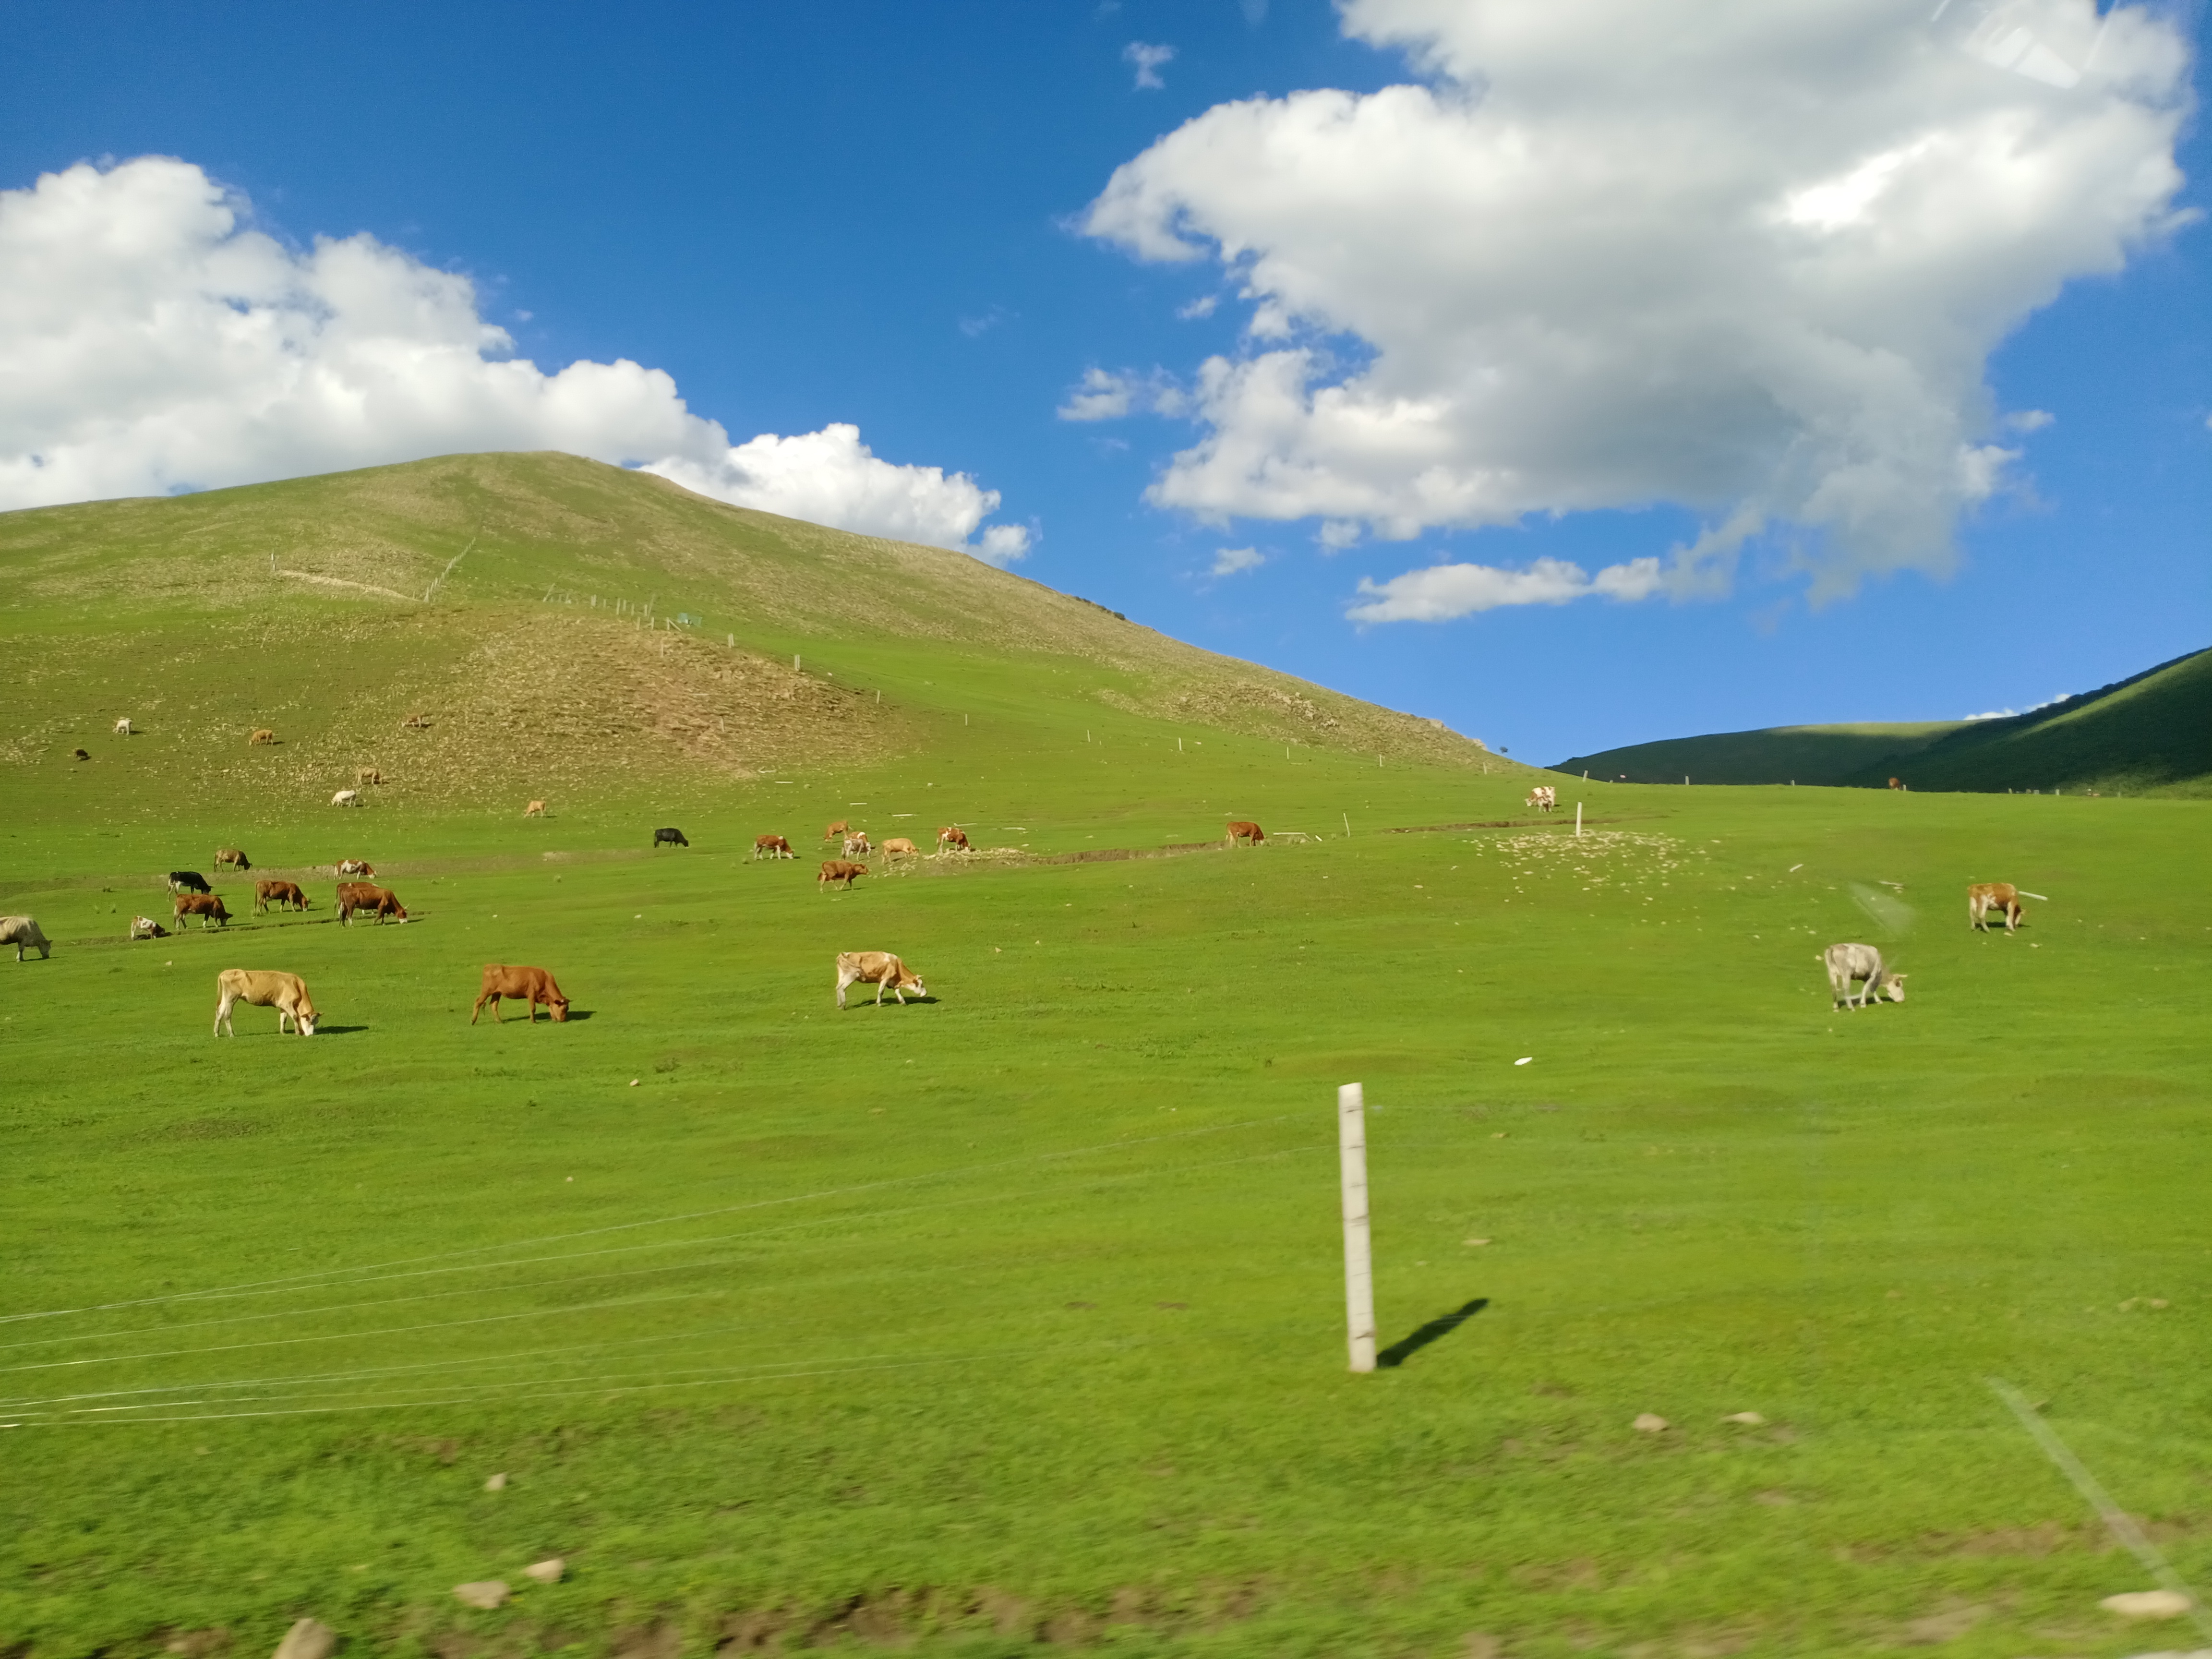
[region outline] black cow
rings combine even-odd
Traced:
[[[168,883],[173,891],[191,892],[205,895],[212,891],[204,875],[190,871],[173,871],[168,873]]]
[[[680,829],[671,827],[661,827],[653,831],[653,845],[655,849],[663,845],[679,845],[688,848],[690,844],[686,837]]]

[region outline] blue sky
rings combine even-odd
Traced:
[[[0,489],[8,504],[241,481],[449,449],[550,443],[649,462],[732,498],[967,546],[1178,636],[1445,721],[1534,762],[1662,736],[1798,721],[1939,718],[2034,704],[2212,643],[2212,378],[2201,130],[2184,115],[2198,11],[2126,9],[2100,33],[2088,3],[1814,3],[1779,32],[1650,0],[1534,0],[1054,3],[846,6],[10,8],[0,119],[0,281],[22,324],[0,324],[0,362],[68,340],[68,372],[0,378]],[[416,410],[364,426],[274,419],[208,450],[206,409],[264,398],[273,362],[388,376],[392,331],[419,327],[463,357],[420,401],[467,405],[475,362],[630,363],[671,377],[502,389],[469,419]],[[248,228],[275,240],[227,307],[244,318],[294,284],[293,343],[247,363],[213,334],[147,370],[148,331],[115,320],[171,295],[182,237],[202,262]],[[362,321],[428,272],[463,276],[366,347]],[[229,203],[237,228],[194,229],[177,205],[201,176]],[[365,237],[359,269],[302,274],[318,239]],[[748,449],[756,434],[818,434],[843,423],[880,466],[847,443]],[[33,186],[88,161],[74,197],[33,221]],[[186,162],[129,198],[125,163],[150,155]],[[512,347],[453,343],[472,319],[505,331]]]

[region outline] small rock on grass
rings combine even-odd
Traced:
[[[455,1597],[467,1606],[482,1609],[493,1609],[503,1605],[512,1594],[509,1585],[502,1580],[468,1582],[456,1586],[452,1592]]]
[[[493,1474],[486,1479],[483,1484],[485,1491],[495,1492],[503,1490],[507,1483],[508,1476],[503,1472]]]
[[[2181,1592],[2163,1589],[2118,1594],[2102,1599],[2099,1605],[2104,1609],[2124,1618],[2136,1620],[2159,1620],[2176,1618],[2187,1614],[2195,1605],[2191,1599]]]
[[[565,1571],[565,1559],[555,1557],[532,1564],[524,1570],[526,1576],[539,1583],[550,1584],[561,1581]]]
[[[273,1659],[327,1659],[335,1650],[337,1642],[337,1632],[314,1618],[301,1618],[292,1626],[275,1650]]]
[[[1743,1411],[1726,1415],[1722,1420],[1725,1422],[1748,1426],[1764,1426],[1767,1421],[1761,1413],[1755,1411]]]
[[[1666,1431],[1670,1425],[1668,1419],[1650,1412],[1638,1415],[1632,1425],[1637,1431],[1655,1434]]]

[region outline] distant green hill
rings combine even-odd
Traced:
[[[1721,784],[1810,784],[1881,787],[1893,776],[1916,789],[2001,793],[2033,790],[2188,796],[2212,796],[2212,651],[2201,651],[2158,665],[2130,678],[2014,717],[1966,721],[1784,727],[1658,741],[1577,757],[1556,764],[1555,771],[1646,782],[1694,781]]]

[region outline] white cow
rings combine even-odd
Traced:
[[[848,860],[867,857],[874,851],[872,845],[865,831],[855,831],[847,836],[843,842],[843,855]]]
[[[51,945],[34,918],[26,915],[0,917],[0,948],[10,944],[15,946],[15,960],[22,962],[25,946],[37,948],[43,961],[50,957]]]
[[[354,807],[361,805],[361,799],[357,789],[345,788],[337,792],[331,799],[331,805],[335,807]]]
[[[128,716],[118,719],[113,728],[114,736],[127,737],[133,735],[131,722]]]
[[[1886,971],[1879,949],[1860,943],[1842,943],[1831,945],[1820,957],[1828,973],[1834,1007],[1863,1007],[1869,999],[1878,1001],[1886,994],[1893,1003],[1905,1001],[1904,974]],[[1853,981],[1863,981],[1855,1001],[1850,994]]]
[[[218,973],[219,1001],[213,1034],[235,1036],[230,1020],[234,1006],[241,1001],[252,1006],[275,1006],[279,1012],[279,1034],[285,1032],[288,1019],[301,1036],[313,1036],[318,1015],[304,982],[298,975],[283,971],[228,969]]]

